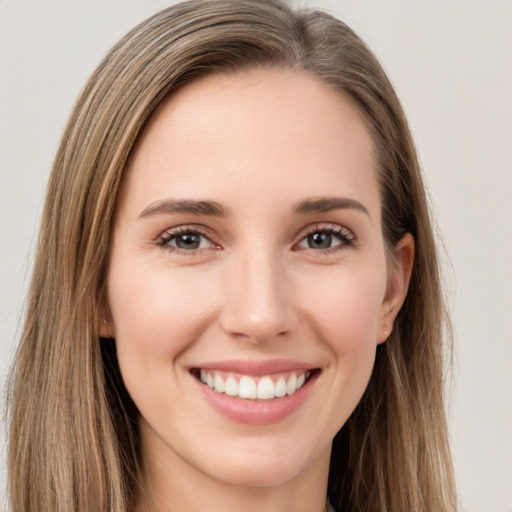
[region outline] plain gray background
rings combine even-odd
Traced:
[[[348,23],[368,42],[387,70],[403,101],[416,141],[433,202],[433,207],[448,256],[445,260],[446,287],[454,319],[456,350],[454,380],[448,385],[451,436],[462,508],[466,512],[512,512],[512,2],[508,0],[330,0],[311,0],[307,4],[325,8]],[[77,94],[101,57],[125,32],[141,20],[174,2],[161,0],[44,0],[0,0],[0,380],[3,384],[17,338],[47,178],[63,127]],[[0,435],[0,500],[4,494],[5,470],[4,453],[5,435]]]

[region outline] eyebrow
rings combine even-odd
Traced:
[[[148,206],[140,213],[139,218],[143,218],[157,214],[169,213],[174,214],[186,213],[186,214],[222,217],[227,217],[228,213],[226,209],[218,202],[207,200],[183,200],[165,199],[153,203]],[[364,213],[371,219],[371,217],[366,207],[357,200],[349,198],[329,198],[306,199],[297,203],[294,207],[292,212],[300,214],[323,213],[335,210],[346,209],[353,209],[358,210]]]
[[[354,209],[364,213],[371,219],[369,212],[365,206],[355,199],[347,198],[328,197],[326,198],[306,199],[297,203],[293,209],[295,213],[307,214],[314,213],[325,213],[333,210],[348,209]]]
[[[220,204],[214,201],[179,200],[165,199],[151,204],[140,213],[139,218],[165,213],[175,214],[184,213],[195,215],[200,215],[224,217],[228,215],[224,207]]]

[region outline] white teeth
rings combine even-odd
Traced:
[[[252,399],[256,398],[257,389],[256,386],[256,382],[250,377],[245,376],[240,379],[239,386],[239,391],[238,395],[242,398],[250,398]]]
[[[214,390],[220,393],[224,392],[225,388],[225,385],[223,380],[219,375],[215,375],[214,379],[213,380]]]
[[[275,385],[275,389],[274,393],[276,397],[282,397],[286,395],[287,393],[287,388],[285,379],[281,376],[277,381]]]
[[[199,377],[202,382],[219,393],[224,393],[230,396],[237,396],[241,398],[252,399],[268,400],[294,394],[297,391],[304,385],[311,372],[293,373],[286,380],[284,376],[280,376],[275,383],[270,376],[264,376],[256,379],[249,376],[243,376],[238,380],[233,376],[228,376],[225,380],[221,372],[212,371],[201,369],[199,373]]]
[[[257,386],[257,399],[270,399],[274,398],[275,394],[274,385],[270,377],[263,377],[259,382]]]
[[[287,384],[286,388],[287,392],[288,395],[292,395],[297,389],[297,379],[295,375],[296,374],[293,374],[288,381]]]
[[[228,377],[225,383],[225,388],[224,392],[228,395],[231,396],[238,396],[239,388],[237,381],[232,377]]]

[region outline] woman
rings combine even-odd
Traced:
[[[244,1],[197,0],[170,7],[135,28],[110,51],[89,80],[75,106],[56,157],[48,191],[23,334],[13,373],[10,439],[10,487],[13,510],[99,511],[210,510],[324,511],[332,505],[336,510],[385,511],[456,510],[443,404],[442,343],[444,317],[434,241],[416,153],[402,109],[385,74],[368,49],[345,24],[317,11],[294,11],[278,0]]]

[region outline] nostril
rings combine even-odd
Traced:
[[[277,275],[265,275],[269,272],[258,273],[255,277],[255,272],[251,270],[248,275],[244,275],[237,283],[230,286],[226,293],[226,298],[219,319],[222,329],[228,334],[240,340],[250,341],[254,343],[261,343],[283,338],[295,330],[298,319],[290,293],[290,287],[285,285]]]

